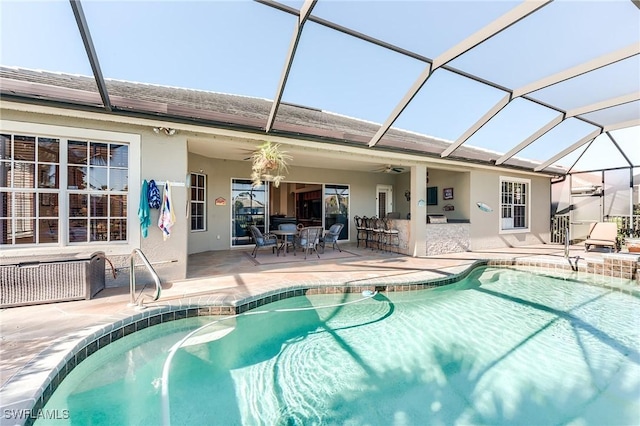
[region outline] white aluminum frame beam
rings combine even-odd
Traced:
[[[69,0],[85,49],[96,83],[100,95],[103,103],[104,108],[108,111],[112,111],[112,107],[104,78],[102,73],[97,54],[83,10],[82,5],[80,0]]]
[[[510,96],[509,101],[529,94],[533,92],[612,64],[640,54],[640,45],[634,43],[626,47],[576,66],[562,71],[513,90]],[[504,99],[502,99],[490,110],[495,112],[492,114],[486,114],[475,123],[466,131],[448,148],[441,153],[441,157],[447,157],[464,143],[475,133],[503,109],[506,105],[502,105]],[[566,114],[565,119],[578,114],[571,115]]]
[[[566,114],[567,118],[574,117],[580,115],[613,107],[640,100],[640,93],[631,93],[633,94],[624,95],[619,97],[613,98],[598,102],[593,104],[580,107],[569,110]]]
[[[640,54],[640,45],[635,43],[626,47],[591,60],[587,62],[559,72],[523,86],[517,89],[513,90],[513,97],[517,98],[553,85],[579,76]]]
[[[316,4],[317,0],[306,0],[302,6],[294,29],[294,33],[292,37],[282,73],[280,79],[268,119],[265,127],[265,131],[268,132],[272,129],[274,124],[276,115],[279,108],[295,55],[297,48],[304,26]]]
[[[566,119],[592,112],[640,100],[640,93],[632,93],[634,94],[624,95],[619,97],[606,100],[589,105],[573,109],[568,111],[563,115],[559,115],[515,147],[510,150],[496,161],[496,165],[500,165],[518,153]]]
[[[447,157],[464,143],[493,117],[498,114],[501,110],[509,104],[511,100],[511,94],[509,93],[502,98],[478,120],[469,128],[453,143],[440,154],[442,158]]]
[[[607,136],[617,149],[623,157],[631,169],[635,166],[634,165],[624,151],[619,145],[615,139],[611,134],[609,131],[605,131],[606,136]]]
[[[368,145],[372,147],[376,145],[408,105],[422,87],[427,81],[436,69],[442,67],[459,56],[465,53],[543,7],[550,3],[552,0],[527,0],[514,8],[461,42],[446,51],[432,61],[421,74],[395,108],[390,115],[370,141]]]
[[[562,122],[565,118],[564,114],[559,114],[545,125],[539,129],[534,133],[519,144],[510,150],[501,157],[496,160],[496,165],[500,165],[528,146],[540,137],[542,136]]]
[[[562,151],[541,164],[541,165],[533,169],[538,172],[543,170],[568,154],[579,148],[585,144],[593,140],[604,131],[601,129],[597,129],[592,132],[575,143]]]
[[[604,126],[604,131],[613,131],[621,129],[633,127],[638,126],[640,126],[640,119],[633,119],[635,120],[630,120],[628,121],[615,123]]]

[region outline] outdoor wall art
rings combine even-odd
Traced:
[[[450,200],[454,199],[454,189],[452,188],[444,188],[443,191],[443,199],[446,200]]]

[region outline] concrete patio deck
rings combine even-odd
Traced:
[[[417,258],[359,248],[352,244],[345,244],[341,246],[356,256],[339,259],[318,259],[314,256],[302,261],[258,266],[241,250],[206,252],[190,256],[187,280],[164,284],[161,299],[150,304],[145,312],[176,306],[203,305],[231,305],[267,292],[302,284],[325,285],[392,285],[420,281],[428,281],[461,273],[480,260],[526,260],[566,265],[563,245],[541,245]],[[43,381],[65,356],[65,351],[105,326],[139,314],[134,308],[127,305],[129,298],[128,288],[117,287],[104,289],[92,300],[10,308],[0,311],[0,405],[5,406],[15,403],[23,392],[18,390],[28,386],[38,389]],[[579,256],[581,262],[601,260],[608,251],[591,251],[585,254],[583,246],[570,246],[570,257]],[[273,255],[268,252],[261,252],[257,257]]]

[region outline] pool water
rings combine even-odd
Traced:
[[[176,352],[168,372],[168,399],[171,424],[246,425],[322,424],[365,425],[482,424],[638,424],[640,409],[640,298],[598,287],[528,272],[487,267],[477,269],[461,282],[432,290],[383,294],[343,306],[322,307],[362,299],[361,295],[317,295],[282,300],[205,329]],[[75,368],[56,390],[44,409],[70,409],[69,424],[100,424],[157,425],[163,423],[162,370],[170,348],[193,330],[216,319],[199,317],[165,323],[129,335],[96,352]],[[313,309],[272,311],[299,308]]]

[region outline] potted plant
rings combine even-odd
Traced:
[[[274,144],[269,141],[267,141],[257,147],[257,150],[253,152],[252,157],[253,162],[252,167],[252,173],[251,177],[253,182],[253,187],[259,187],[263,180],[273,182],[274,187],[278,187],[281,181],[285,178],[284,173],[287,172],[287,162],[293,158],[280,148],[280,144]]]

